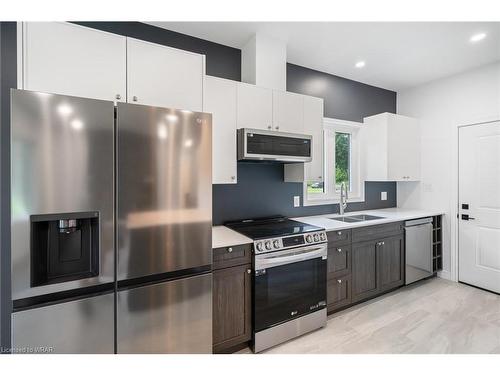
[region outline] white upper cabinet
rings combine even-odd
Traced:
[[[155,106],[197,111],[202,111],[203,93],[204,55],[197,54],[134,39],[127,38],[127,86],[128,102]]]
[[[115,101],[126,101],[126,38],[112,34],[68,23],[50,22],[28,22],[23,24],[23,69],[22,88],[29,90]]]
[[[306,171],[306,180],[320,182],[324,180],[324,132],[323,127],[324,105],[323,99],[309,96],[304,96],[304,127],[303,132],[312,135],[313,139],[312,144],[312,161],[308,163],[305,163]]]
[[[273,93],[271,89],[264,88],[249,84],[242,83],[238,83],[237,92],[237,99],[238,103],[237,114],[237,128],[249,128],[271,130],[273,123]]]
[[[281,91],[273,90],[273,130],[294,133],[304,133],[304,96],[297,94]]]
[[[324,181],[324,129],[323,125],[324,103],[323,99],[304,95],[300,95],[301,100],[300,107],[302,108],[303,116],[302,126],[299,133],[312,135],[312,161],[304,163],[285,164],[284,171],[284,181],[289,182],[302,182],[306,181],[313,182],[320,182]]]
[[[420,150],[421,146],[419,125],[417,120],[409,117],[387,113],[377,115],[365,118],[361,132],[364,166],[367,181],[416,181],[420,180]]]
[[[212,114],[212,161],[213,165],[212,172],[214,184],[225,184],[237,182],[237,169],[236,128],[237,116],[237,89],[238,83],[234,81],[209,76],[205,76],[204,93],[204,104],[203,111]]]

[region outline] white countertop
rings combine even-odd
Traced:
[[[328,231],[361,227],[414,219],[425,217],[440,215],[444,215],[444,211],[436,210],[406,209],[396,208],[388,208],[386,209],[370,210],[349,212],[344,215],[347,216],[362,214],[366,214],[383,217],[383,219],[369,220],[356,223],[347,223],[329,219],[331,218],[341,216],[337,214],[330,214],[314,216],[310,216],[291,218],[294,220],[321,227]],[[253,240],[231,229],[221,225],[222,226],[213,226],[212,231],[212,248],[216,248],[246,244],[254,242]]]
[[[253,240],[227,227],[223,226],[212,226],[212,247],[213,249],[222,247],[242,245],[243,244],[252,243]]]
[[[294,220],[321,227],[328,231],[361,227],[414,219],[439,215],[444,215],[444,211],[436,210],[406,209],[397,208],[389,208],[385,209],[369,210],[364,211],[346,212],[344,216],[350,216],[360,214],[365,214],[383,217],[383,219],[370,220],[353,223],[348,223],[329,219],[331,218],[341,216],[337,214],[330,214],[314,216],[310,216],[290,218]]]

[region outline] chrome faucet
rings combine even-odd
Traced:
[[[339,209],[339,213],[342,217],[344,214],[344,212],[347,207],[348,193],[348,191],[347,186],[345,182],[342,182],[340,188],[340,196]]]

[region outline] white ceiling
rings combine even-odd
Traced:
[[[151,22],[150,24],[240,49],[257,31],[287,42],[287,62],[307,67],[380,87],[398,91],[500,60],[500,22],[399,22],[395,23],[387,22]],[[469,42],[470,36],[480,32],[488,33],[484,40],[474,44]],[[355,61],[366,60],[366,65],[362,70],[354,67]]]

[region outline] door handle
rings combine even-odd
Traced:
[[[462,214],[461,216],[462,220],[466,220],[467,221],[471,220],[475,220],[475,218],[471,217],[467,214]]]

